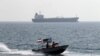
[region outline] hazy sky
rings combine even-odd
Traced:
[[[100,0],[0,0],[0,21],[31,21],[32,17],[33,19],[34,17],[35,12],[40,12],[46,16],[44,17],[71,17],[76,16],[80,17],[79,21],[100,21]]]

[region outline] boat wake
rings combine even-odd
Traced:
[[[30,50],[25,50],[13,49],[8,48],[8,46],[6,44],[2,43],[0,43],[0,56],[1,54],[8,55],[14,55],[25,56],[23,55],[28,56],[45,56],[45,55],[41,53],[37,53]],[[90,56],[90,54],[78,53],[67,51],[66,51],[62,53],[63,54],[59,56],[72,56],[76,55],[77,56]],[[95,54],[94,56],[96,56]]]
[[[6,44],[2,43],[0,43],[0,54],[12,54],[25,55],[42,55],[44,54],[32,52],[31,50],[24,50],[12,49],[8,48],[8,46]]]
[[[4,43],[0,43],[0,52],[10,52],[12,50],[8,48]]]

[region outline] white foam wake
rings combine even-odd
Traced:
[[[33,54],[38,55],[43,55],[38,53],[33,52],[30,50],[24,50],[12,49],[8,48],[8,46],[6,44],[2,43],[0,43],[0,53],[5,54],[13,54],[26,55],[35,55]]]
[[[0,52],[10,52],[11,51],[4,43],[0,43]]]
[[[0,43],[0,55],[1,53],[4,54],[12,54],[25,55],[30,56],[28,55],[33,56],[43,56],[45,55],[41,53],[37,53],[30,51],[32,50],[24,50],[12,49],[8,48],[8,46],[6,44],[2,43]],[[90,54],[78,53],[66,51],[63,53],[61,53],[65,56],[90,56],[92,55]],[[95,54],[91,54],[94,56],[100,56],[100,55]]]

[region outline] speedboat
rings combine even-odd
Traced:
[[[69,45],[62,45],[62,46],[57,45],[58,43],[56,43],[56,45],[54,47],[46,47],[46,48],[41,48],[36,50],[36,49],[32,49],[32,51],[34,51],[34,52],[41,52],[46,54],[60,54],[63,53],[68,48]],[[51,43],[53,41],[48,39],[44,39],[43,41],[47,43],[48,46],[48,43]],[[57,45],[57,46],[56,45]]]

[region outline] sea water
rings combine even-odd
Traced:
[[[54,41],[59,43],[61,45],[68,45],[70,46],[66,49],[67,50],[60,55],[56,55],[59,56],[100,56],[100,28],[100,22],[76,22],[70,23],[72,22],[66,23],[41,23],[25,22],[1,22],[0,25],[0,56],[49,56],[42,53],[38,53],[30,51],[35,47],[34,43],[36,43],[37,39],[42,38],[47,38],[51,37]],[[48,55],[51,56],[53,55]]]

